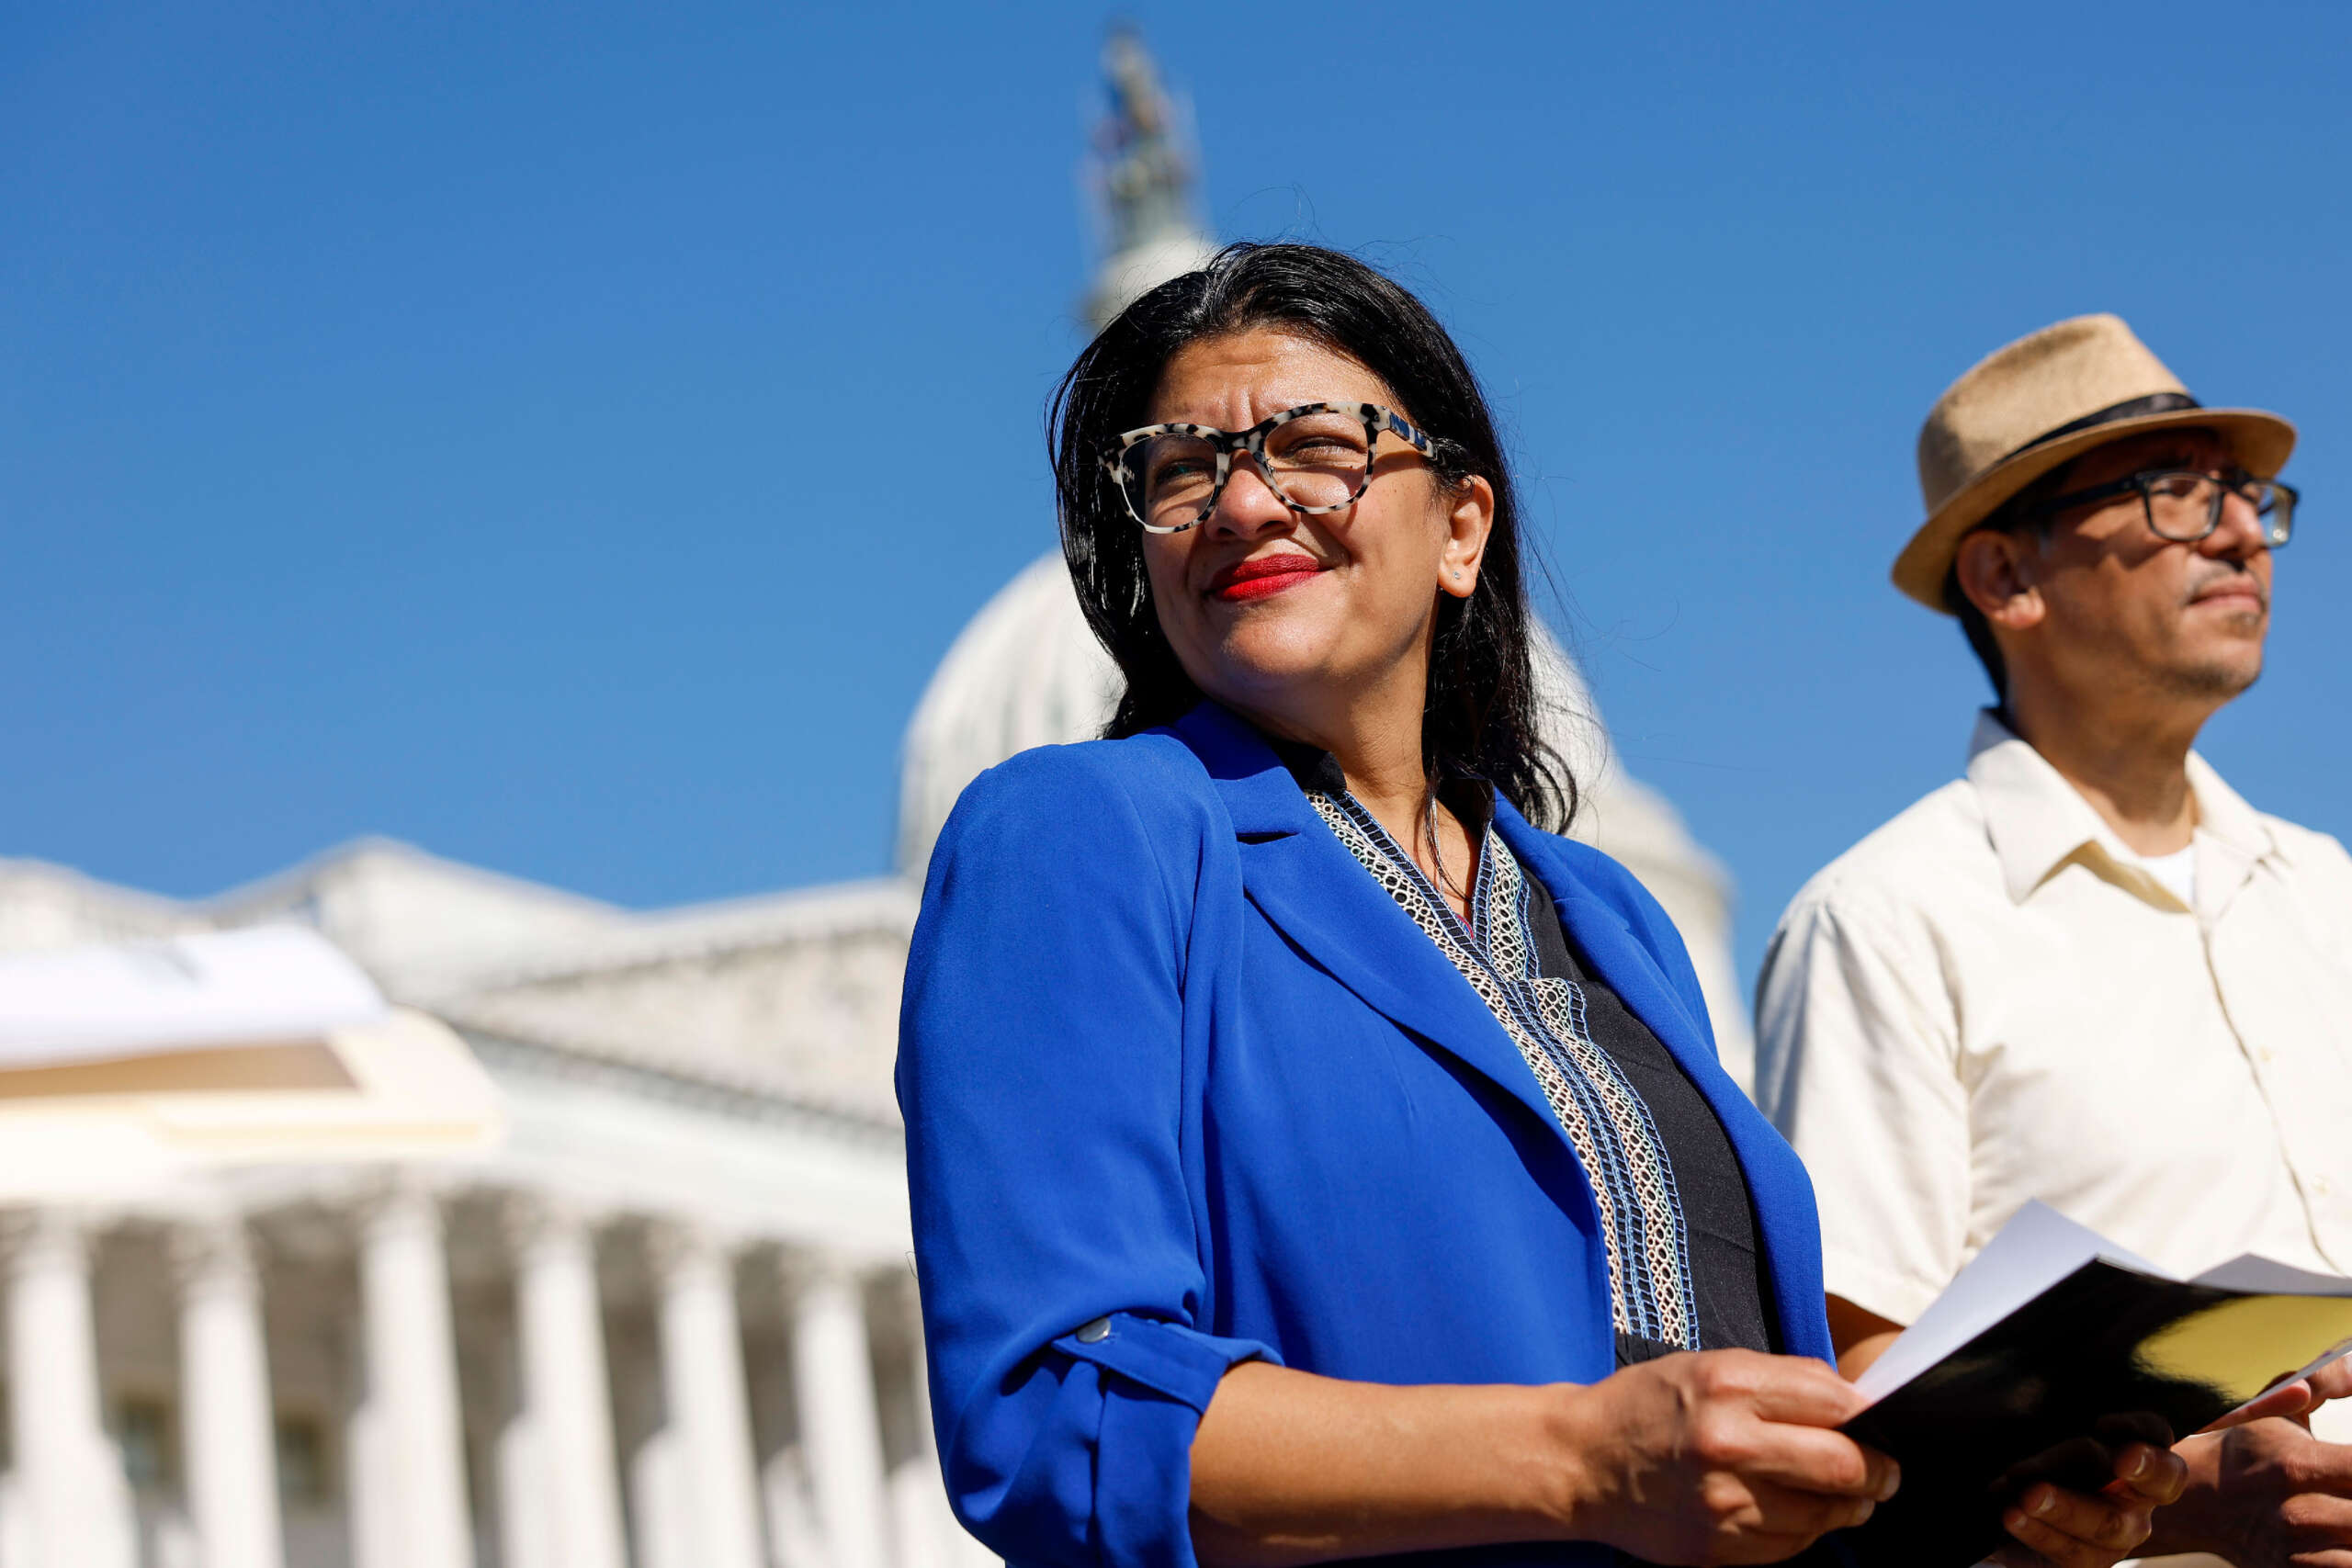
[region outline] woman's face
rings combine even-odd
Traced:
[[[1320,739],[1345,722],[1340,712],[1390,693],[1409,705],[1416,735],[1439,593],[1467,597],[1475,585],[1492,518],[1493,489],[1482,477],[1448,491],[1408,443],[1385,433],[1373,452],[1370,484],[1351,506],[1311,516],[1295,512],[1270,489],[1254,460],[1240,456],[1211,516],[1185,533],[1144,536],[1146,561],[1157,618],[1185,672],[1205,694],[1303,739]],[[1253,329],[1193,343],[1170,359],[1149,405],[1148,423],[1185,423],[1239,432],[1292,407],[1317,401],[1372,401],[1416,421],[1378,378],[1351,357],[1276,329]]]

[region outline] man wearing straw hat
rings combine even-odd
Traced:
[[[1930,610],[1957,616],[1997,696],[1976,723],[1967,770],[1840,856],[1800,892],[1771,939],[1759,984],[1759,1100],[1810,1168],[1819,1196],[1832,1328],[1849,1375],[1920,1312],[2024,1201],[2036,1198],[2166,1267],[2190,1273],[2247,1250],[2324,1272],[2352,1272],[2352,861],[2334,839],[2255,810],[2191,749],[2202,724],[2260,674],[2277,549],[2291,537],[2297,494],[2277,479],[2296,434],[2276,414],[2202,407],[2117,317],[2098,314],[2060,322],[2004,347],[1960,378],[1933,406],[1917,445],[1927,518],[1894,562],[1894,585]],[[2352,1563],[2352,1452],[2277,1418],[2190,1442],[2191,1495],[2159,1516],[2151,1551],[2211,1551],[2245,1564],[2338,1548]],[[2324,1435],[2342,1421],[2339,1404],[2316,1413]],[[2352,1392],[2337,1371],[2322,1393]]]

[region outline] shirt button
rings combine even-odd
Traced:
[[[1092,1344],[1107,1339],[1111,1331],[1111,1322],[1109,1316],[1103,1316],[1088,1323],[1077,1330],[1075,1337],[1081,1343]]]
[[[2269,1048],[2262,1048],[2257,1051],[2258,1061],[2264,1065],[2270,1065],[2274,1060],[2274,1054]]]
[[[2318,1195],[2324,1196],[2330,1192],[2331,1185],[2328,1179],[2323,1177],[2315,1179],[2312,1184],[2313,1190]]]

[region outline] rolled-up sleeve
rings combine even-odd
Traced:
[[[982,776],[960,801],[934,852],[907,972],[898,1073],[939,1449],[950,1498],[967,1529],[1015,1563],[1190,1566],[1190,1450],[1199,1420],[1226,1370],[1268,1348],[1204,1332],[1198,1228],[1185,1175],[1184,981],[1200,850],[1166,818],[1182,804],[1159,801],[1151,824],[1097,748],[1032,751]]]

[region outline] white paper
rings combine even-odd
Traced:
[[[1856,1380],[1856,1389],[1873,1403],[1928,1370],[2087,1262],[2101,1259],[2162,1279],[2177,1278],[2036,1200],[2024,1205],[1907,1329]]]
[[[2245,1254],[2198,1275],[2192,1283],[2251,1293],[2338,1297],[2352,1296],[2352,1280],[2339,1276],[2307,1271],[2253,1254]]]
[[[147,942],[25,953],[0,957],[0,1069],[33,1067],[209,1047],[322,1038],[335,1030],[373,1024],[386,1017],[386,1001],[351,960],[316,933],[298,927],[265,927],[235,931],[190,935]]]

